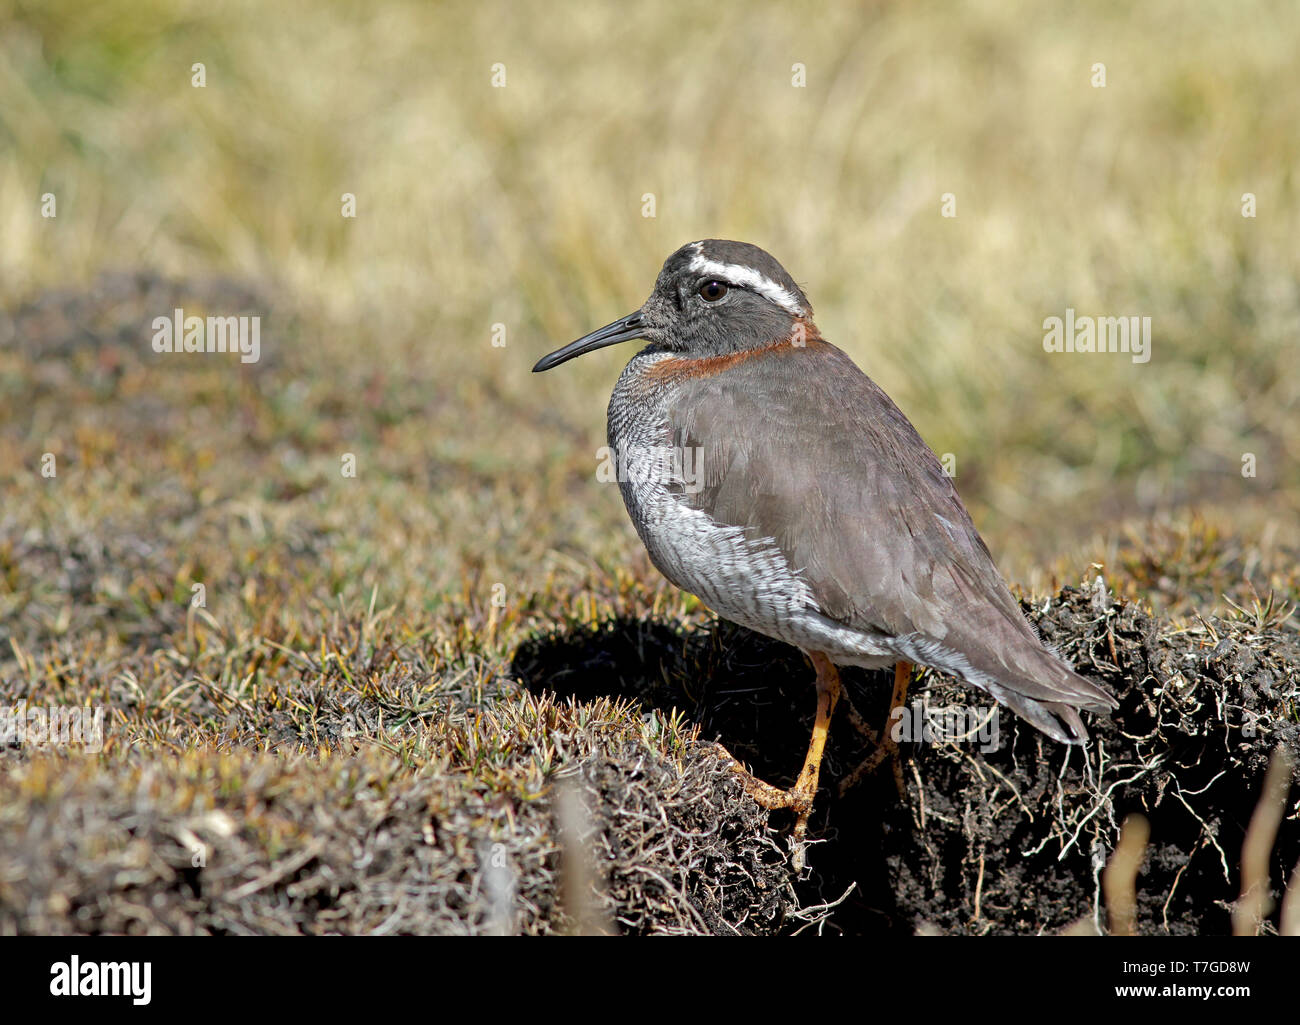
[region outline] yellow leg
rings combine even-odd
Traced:
[[[882,734],[878,735],[863,723],[854,711],[854,724],[877,744],[876,749],[866,760],[843,779],[840,784],[840,793],[843,794],[872,772],[887,758],[891,759],[895,783],[901,797],[906,797],[906,790],[902,775],[901,763],[898,754],[898,748],[888,724],[893,722],[893,711],[905,704],[913,666],[910,662],[900,661],[896,663],[889,720]]]
[[[818,787],[820,767],[831,719],[841,692],[841,685],[837,667],[824,655],[814,651],[811,656],[817,675],[816,681],[818,698],[817,711],[809,746],[803,767],[794,786],[788,790],[782,790],[756,778],[737,764],[734,769],[745,778],[746,791],[759,804],[770,809],[791,808],[796,816],[794,835],[796,841],[803,841]],[[803,867],[803,849],[797,845],[793,865],[798,870]]]

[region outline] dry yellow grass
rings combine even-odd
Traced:
[[[390,367],[415,380],[455,382],[461,415],[445,423],[421,409],[430,441],[520,475],[559,454],[559,433],[499,431],[503,402],[541,417],[553,409],[588,443],[577,466],[588,470],[617,356],[608,355],[541,383],[526,373],[533,356],[640,301],[666,253],[702,235],[750,239],[771,249],[808,287],[826,335],[848,349],[902,404],[937,450],[957,456],[958,479],[1021,577],[1032,555],[1064,551],[1125,515],[1197,502],[1258,509],[1284,494],[1288,524],[1295,519],[1297,375],[1285,372],[1300,316],[1295,68],[1300,15],[1290,3],[1157,4],[1086,11],[1069,4],[712,5],[666,4],[635,11],[604,2],[541,10],[481,3],[323,7],[307,4],[54,4],[8,3],[0,73],[5,145],[0,151],[0,290],[10,302],[45,286],[84,283],[101,271],[145,267],[178,276],[225,274],[283,287],[317,318],[303,344],[320,367]],[[1065,309],[1153,317],[1153,361],[1043,354],[1041,322]],[[58,220],[40,218],[39,196],[58,196]],[[1258,477],[1241,478],[1241,453],[1257,453]],[[341,193],[357,195],[358,217],[340,217]],[[1240,216],[1242,193],[1258,196],[1258,218]],[[190,87],[193,62],[206,64],[207,88]],[[957,218],[939,216],[943,193],[956,195]],[[1094,62],[1106,63],[1106,88],[1090,86]],[[490,347],[494,323],[507,326],[507,347]],[[643,193],[656,195],[657,217],[641,217]],[[806,88],[791,87],[794,63],[806,66]],[[491,87],[494,64],[505,65],[506,88]]]

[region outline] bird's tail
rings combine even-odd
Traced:
[[[957,651],[918,633],[893,639],[900,657],[940,669],[979,687],[1053,739],[1066,744],[1086,743],[1090,738],[1079,714],[1080,709],[1105,714],[1118,706],[1118,702],[1108,690],[1078,674],[1035,636],[1009,637],[1000,648],[970,645],[965,651]]]
[[[976,679],[971,681],[982,686],[1001,702],[1044,733],[1058,741],[1069,744],[1087,743],[1089,735],[1079,714],[1080,710],[1108,713],[1118,706],[1118,702],[1108,690],[1080,675],[1051,653],[1044,651],[1032,677],[1016,671],[998,673],[996,677],[983,681]]]

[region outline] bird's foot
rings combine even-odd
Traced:
[[[783,790],[756,777],[720,743],[715,743],[715,747],[720,757],[731,763],[731,770],[741,777],[742,784],[747,794],[762,807],[772,810],[795,808],[798,802],[798,798],[805,795],[800,789],[800,784],[805,782],[803,773],[796,785],[788,790]]]
[[[721,757],[730,762],[732,771],[741,777],[742,784],[747,794],[760,806],[769,810],[793,810],[796,819],[793,834],[793,867],[796,872],[801,871],[805,865],[804,844],[808,822],[813,806],[817,788],[817,773],[806,766],[793,787],[784,790],[756,777],[743,766],[721,743],[715,745]]]
[[[838,793],[842,796],[875,771],[888,759],[891,764],[895,785],[901,799],[906,801],[907,797],[899,748],[888,725],[880,734],[872,728],[846,697],[849,721],[860,734],[864,736],[875,749],[866,759],[840,781]],[[905,704],[912,667],[910,663],[900,661],[896,664],[889,722],[894,722],[894,711]]]
[[[896,787],[901,799],[906,800],[906,787],[903,779],[900,753],[897,745],[887,734],[883,739],[879,740],[875,749],[870,755],[840,781],[839,792],[841,797],[868,776],[875,772],[886,759],[890,760]]]
[[[823,653],[809,652],[816,674],[818,705],[809,746],[801,772],[794,786],[785,791],[757,779],[741,767],[738,761],[719,746],[733,766],[744,778],[746,791],[761,806],[771,809],[790,808],[795,814],[796,820],[792,843],[792,865],[797,873],[804,867],[805,834],[818,786],[820,767],[832,715],[841,693],[840,677],[835,666]]]
[[[848,720],[856,732],[866,739],[872,747],[877,747],[882,741],[876,731],[858,711],[852,701],[847,691],[841,696],[846,706],[846,713]]]

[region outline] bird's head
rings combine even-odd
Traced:
[[[811,307],[799,286],[771,255],[753,244],[724,240],[704,240],[686,244],[665,261],[651,295],[639,310],[591,333],[540,359],[533,372],[545,371],[582,354],[624,341],[643,339],[655,347],[691,358],[713,357],[762,348],[806,332],[813,332]]]

